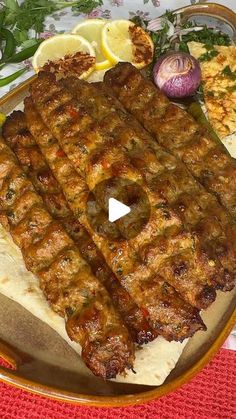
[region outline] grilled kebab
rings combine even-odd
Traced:
[[[125,63],[121,63],[107,72],[105,76],[105,81],[122,103],[128,111],[132,113],[142,124],[148,131],[155,135],[157,141],[176,156],[181,158],[196,179],[210,192],[215,195],[222,204],[231,214],[235,219],[236,215],[236,160],[232,158],[221,142],[211,137],[204,128],[200,127],[188,113],[170,102],[165,96],[151,81],[147,79],[136,69],[131,64]]]
[[[120,144],[129,147],[130,135],[125,136],[125,132],[130,130],[123,121],[123,131],[121,131],[122,121],[116,113],[104,117],[101,122],[91,115],[89,106],[83,101],[75,100],[73,94],[61,82],[57,82],[52,74],[46,73],[41,73],[31,86],[33,99],[45,122],[49,127],[72,162],[91,190],[98,183],[105,179],[118,176],[127,178],[138,183],[147,192],[152,208],[151,218],[149,222],[137,237],[129,241],[129,248],[133,248],[143,262],[147,263],[153,271],[157,272],[169,282],[184,299],[199,308],[205,308],[216,298],[214,283],[216,276],[216,270],[214,265],[205,253],[201,251],[197,237],[185,231],[179,216],[173,211],[157,189],[148,188],[142,172],[133,166]],[[107,132],[107,125],[114,123],[115,127],[111,134]],[[95,101],[97,109],[101,109],[98,93]],[[105,208],[107,204],[101,195],[99,200]],[[116,131],[116,122],[117,118],[119,122],[119,127]]]
[[[78,174],[56,140],[43,122],[39,114],[35,110],[30,98],[25,99],[25,109],[28,126],[39,146],[55,176],[62,188],[68,202],[76,217],[79,217],[82,224],[89,232],[91,236],[105,257],[106,261],[119,278],[123,286],[130,294],[148,318],[155,329],[168,340],[182,340],[186,337],[192,335],[196,330],[203,329],[204,325],[200,317],[197,309],[192,307],[183,300],[180,297],[171,285],[156,274],[152,273],[146,264],[141,261],[133,250],[129,247],[127,242],[115,243],[95,234],[92,230],[87,221],[87,217],[83,215],[84,207],[85,203],[81,197],[80,191],[83,187],[84,181]]]
[[[115,129],[122,141],[120,145],[134,166],[141,170],[149,187],[153,190],[158,190],[166,201],[176,211],[186,227],[196,234],[200,242],[202,251],[207,253],[211,261],[217,268],[216,286],[225,291],[232,289],[236,280],[236,224],[232,218],[222,207],[214,196],[206,191],[193,177],[181,161],[168,153],[160,146],[156,142],[131,115],[126,112],[120,102],[111,94],[103,83],[97,84],[97,89],[92,85],[72,77],[70,77],[63,82],[80,100],[85,102],[89,105],[90,113],[100,121],[109,134],[113,134]],[[124,137],[128,140],[124,144]]]
[[[96,375],[103,378],[111,378],[122,372],[127,368],[131,368],[134,360],[134,346],[127,330],[114,307],[106,290],[92,273],[89,265],[85,262],[73,240],[69,237],[60,223],[52,218],[47,211],[40,196],[35,191],[31,182],[27,179],[26,175],[19,165],[14,154],[0,137],[0,206],[1,216],[0,221],[6,229],[6,224],[15,242],[20,247],[27,268],[38,276],[43,291],[53,310],[65,318],[67,332],[71,339],[79,343],[82,348],[82,356],[86,364],[92,371]]]
[[[3,127],[3,136],[6,142],[15,153],[20,163],[24,170],[30,178],[35,188],[42,198],[50,214],[62,223],[65,229],[75,242],[84,258],[91,267],[93,273],[105,286],[109,292],[114,305],[119,311],[135,342],[139,344],[147,343],[155,338],[158,334],[151,327],[142,312],[119,282],[107,265],[103,257],[87,232],[74,216],[70,209],[59,185],[34,139],[27,127],[26,117],[22,111],[14,111],[7,119]]]

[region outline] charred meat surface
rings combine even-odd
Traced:
[[[65,229],[75,242],[84,258],[91,267],[93,273],[105,286],[110,294],[114,305],[121,315],[135,342],[139,344],[147,343],[155,338],[158,334],[151,327],[142,312],[134,302],[128,293],[121,285],[111,270],[107,265],[103,257],[85,229],[78,221],[69,207],[59,184],[54,176],[38,146],[28,129],[26,118],[23,112],[19,111],[14,111],[7,119],[3,127],[3,136],[8,145],[15,153],[21,165],[26,173],[30,178],[35,188],[42,198],[47,209],[52,216],[62,223]],[[34,110],[34,106],[30,98],[27,99],[32,110],[32,117]],[[37,114],[35,111],[35,122],[37,123]]]
[[[167,281],[152,272],[137,256],[136,252],[124,241],[118,245],[103,238],[95,234],[91,229],[84,214],[84,200],[81,193],[86,187],[84,180],[79,176],[71,162],[61,148],[58,142],[45,125],[39,115],[33,109],[32,104],[28,98],[25,102],[25,109],[28,125],[57,180],[59,182],[69,204],[75,215],[89,232],[93,240],[102,252],[105,258],[107,263],[119,279],[123,286],[129,293],[136,302],[144,314],[149,320],[155,330],[169,340],[183,340],[185,337],[190,336],[197,330],[204,328],[204,325],[200,317],[197,309],[192,307],[184,301]]]
[[[130,139],[135,133],[128,128],[116,112],[107,115],[108,108],[105,109],[102,121],[90,112],[90,104],[84,100],[74,96],[69,89],[64,86],[63,82],[56,82],[52,74],[41,73],[38,78],[32,85],[33,99],[45,122],[59,142],[62,148],[78,172],[90,189],[103,180],[117,176],[126,178],[139,184],[147,194],[151,207],[151,218],[141,233],[135,238],[129,241],[129,245],[143,262],[148,265],[152,272],[157,272],[167,280],[186,301],[199,308],[206,308],[215,298],[214,276],[216,276],[215,267],[210,265],[206,254],[202,252],[198,244],[197,237],[185,230],[180,218],[168,204],[157,189],[151,189],[147,184],[141,170],[133,165],[123,149],[125,145],[129,147]],[[98,114],[103,108],[102,96],[98,94],[94,99]],[[180,277],[176,272],[177,263],[184,263],[186,267],[184,274]],[[103,196],[98,196],[99,203],[105,208],[106,204]],[[87,98],[92,97],[88,91]],[[205,287],[208,291],[206,299]],[[108,133],[107,126],[111,127]],[[163,204],[166,211],[163,211]],[[125,136],[126,131],[129,135]]]
[[[62,225],[51,217],[45,208],[43,202],[24,172],[20,167],[14,155],[4,141],[0,138],[0,213],[7,218],[9,230],[15,242],[21,250],[27,268],[37,275],[42,289],[53,310],[65,318],[68,335],[82,346],[82,356],[86,364],[94,374],[102,378],[113,378],[119,373],[124,372],[126,368],[131,368],[134,360],[134,346],[127,330],[114,307],[106,290],[93,275],[89,266],[84,260],[74,242],[67,234]]]
[[[212,195],[206,192],[204,188],[194,179],[184,165],[177,159],[158,145],[151,135],[143,129],[136,119],[127,113],[121,104],[108,90],[105,84],[99,82],[96,90],[93,84],[82,82],[75,78],[71,77],[62,81],[74,95],[89,106],[90,114],[97,118],[107,133],[117,137],[121,147],[134,166],[141,171],[144,178],[151,190],[159,191],[159,193],[166,202],[161,204],[167,218],[169,217],[168,206],[174,209],[184,223],[184,227],[190,230],[196,238],[196,247],[198,242],[202,253],[207,255],[209,264],[215,267],[215,275],[212,280],[216,287],[226,291],[232,289],[235,283],[236,271],[236,252],[231,243],[236,234],[236,225]],[[223,248],[224,253],[218,251]]]
[[[31,85],[30,96],[25,101],[25,113],[15,112],[8,118],[3,128],[3,135],[10,148],[0,138],[0,221],[9,231],[22,252],[27,267],[39,277],[41,287],[52,308],[64,318],[68,335],[82,346],[82,357],[94,374],[104,378],[111,378],[133,366],[134,346],[132,339],[141,344],[152,340],[159,334],[168,340],[180,341],[205,328],[198,310],[206,308],[214,301],[217,289],[228,291],[235,285],[236,271],[236,196],[233,177],[236,166],[221,144],[214,141],[186,113],[170,103],[158,89],[130,64],[122,63],[106,73],[105,83],[91,84],[72,77],[59,80],[51,73],[41,72]],[[123,241],[126,225],[121,219],[111,227],[106,220],[109,194],[115,186],[114,178],[126,179],[142,188],[150,204],[149,219],[139,234]],[[87,196],[94,210],[96,206],[95,223],[104,234],[110,229],[115,240],[91,227],[86,212]],[[12,151],[16,152],[20,167]],[[109,186],[97,188],[101,184]]]
[[[169,150],[176,156],[181,158],[195,178],[210,192],[214,195],[231,214],[235,219],[236,215],[236,160],[232,158],[221,142],[214,139],[207,133],[206,129],[199,126],[189,114],[170,102],[165,96],[151,81],[146,79],[143,75],[130,64],[126,63],[121,63],[114,68],[108,71],[105,76],[105,81],[120,100],[127,110],[133,114],[143,125],[146,129],[154,135],[159,143]]]

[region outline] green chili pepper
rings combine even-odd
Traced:
[[[0,78],[0,87],[1,87],[5,86],[13,81],[23,74],[23,73],[27,71],[27,70],[26,66],[25,68],[21,69],[10,75],[3,78]]]
[[[38,43],[30,47],[26,48],[19,52],[11,56],[9,59],[5,60],[6,63],[18,63],[23,61],[33,56],[37,49],[38,49],[39,45],[42,41],[41,39]]]
[[[9,58],[14,54],[16,45],[15,39],[13,35],[8,29],[4,28],[2,28],[0,32],[0,34],[2,37],[6,42],[5,47],[3,52],[2,57],[0,61],[3,62]]]
[[[201,108],[200,104],[196,102],[192,102],[190,106],[187,109],[188,113],[190,113],[197,122],[201,125],[206,127],[208,131],[211,136],[215,141],[220,142],[220,140],[216,133],[209,122]]]
[[[21,51],[14,54],[10,57],[6,59],[5,60],[3,63],[0,63],[0,69],[2,69],[6,64],[11,63],[19,63],[33,56],[42,41],[43,40],[39,40],[36,44],[30,47],[26,48]]]

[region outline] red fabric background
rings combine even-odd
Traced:
[[[159,419],[202,419],[206,418],[217,419],[236,419],[236,352],[234,351],[221,349],[213,361],[199,374],[190,382],[175,392],[158,400],[146,404],[123,408],[96,408],[72,405],[51,400],[38,396],[30,394],[26,392],[9,386],[0,382],[0,418],[3,419],[68,419],[75,419],[79,418],[86,419]]]

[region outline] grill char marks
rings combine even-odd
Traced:
[[[106,74],[105,82],[110,94],[119,99],[126,110],[139,120],[147,130],[155,136],[159,144],[172,153],[172,161],[160,175],[158,184],[149,169],[146,173],[155,188],[159,188],[164,198],[168,200],[186,225],[198,235],[202,246],[214,263],[218,264],[219,274],[216,282],[219,287],[225,291],[232,289],[235,284],[236,276],[236,222],[230,215],[219,203],[213,193],[207,193],[206,188],[211,192],[215,192],[210,188],[201,186],[193,177],[194,175],[201,183],[192,166],[185,162],[188,168],[179,161],[179,143],[184,151],[185,145],[181,143],[197,126],[190,116],[182,110],[171,104],[157,88],[149,81],[144,78],[135,68],[128,64],[120,64]],[[225,155],[225,159],[234,166],[233,160],[224,149],[223,145],[215,142],[206,136],[208,144]],[[202,140],[197,144],[200,134],[198,126],[198,137],[194,136],[195,143],[193,154],[198,160],[203,154]],[[150,135],[148,142],[153,150],[163,150]],[[167,123],[165,119],[165,113],[169,115],[179,114],[177,119]],[[235,188],[232,192],[228,184],[225,188],[225,194],[235,194]],[[201,161],[202,171],[205,166],[205,157]],[[212,161],[213,171],[215,167]],[[180,121],[180,113],[182,116]]]
[[[105,84],[93,85],[71,78],[57,82],[53,74],[41,72],[31,87],[31,97],[25,100],[26,123],[23,112],[15,113],[8,119],[3,131],[10,146],[16,153],[24,171],[19,166],[9,148],[0,139],[0,222],[9,229],[15,241],[22,250],[26,266],[39,276],[41,287],[54,310],[65,318],[67,332],[71,339],[81,344],[84,361],[97,376],[110,378],[132,366],[134,355],[134,346],[127,330],[115,309],[120,304],[119,310],[138,342],[150,341],[159,333],[168,340],[182,340],[205,327],[198,310],[208,307],[216,297],[216,289],[231,290],[235,283],[236,261],[235,222],[221,206],[214,195],[233,213],[235,190],[228,193],[222,185],[221,172],[225,180],[234,169],[222,147],[212,141],[197,126],[192,119],[174,106],[130,65],[122,64],[107,72]],[[95,186],[103,180],[124,177],[140,185],[148,196],[151,208],[150,219],[139,235],[129,240],[115,241],[99,235],[91,228],[86,215],[86,202]],[[94,194],[97,209],[96,222],[105,232],[110,225],[106,220],[107,198],[114,185],[111,180],[107,189],[96,188]],[[115,237],[121,237],[124,231],[121,219],[114,227]],[[197,179],[201,181],[212,194],[207,192],[194,178],[182,162],[176,157],[181,157]],[[106,285],[113,297],[114,309],[107,291],[100,282]],[[187,131],[184,140],[178,124]],[[207,159],[206,169],[200,159],[202,155]],[[41,194],[49,212],[45,208],[42,200],[33,188]],[[214,158],[218,163],[210,170]],[[152,138],[154,133],[161,145]],[[32,183],[27,180],[26,174],[31,177]],[[197,155],[192,154],[191,144]],[[89,264],[97,277],[93,276]],[[216,183],[213,174],[218,178]]]
[[[164,276],[189,303],[201,308],[207,307],[215,298],[215,291],[211,283],[213,270],[203,254],[199,255],[199,250],[196,245],[196,238],[187,232],[183,231],[183,226],[180,219],[172,209],[168,207],[169,217],[168,221],[159,206],[165,202],[158,192],[147,187],[145,180],[139,170],[135,168],[119,146],[122,141],[118,133],[108,134],[99,121],[91,115],[89,106],[85,102],[76,98],[64,87],[62,82],[56,82],[52,75],[42,73],[32,86],[33,97],[43,118],[80,174],[91,189],[98,183],[107,178],[115,176],[125,177],[140,184],[148,195],[152,210],[150,220],[139,236],[129,242],[141,260],[151,266],[152,271],[157,272]],[[188,267],[184,276],[180,280],[175,274],[175,267],[177,259],[186,263]],[[158,247],[164,238],[166,251],[162,252]],[[99,93],[95,99],[98,110],[101,106]],[[207,300],[203,291],[206,285],[209,292]],[[111,123],[117,118],[114,113]],[[108,120],[103,120],[104,124],[109,124]],[[63,100],[58,102],[58,98],[62,96]],[[94,155],[98,156],[94,161]]]
[[[81,198],[80,191],[85,188],[85,183],[75,170],[70,161],[65,155],[59,160],[57,157],[58,153],[62,156],[62,150],[57,142],[43,123],[39,115],[36,120],[36,113],[32,114],[32,106],[28,106],[28,99],[25,104],[25,110],[29,127],[62,188],[67,200],[75,215],[80,218],[81,223],[89,232],[93,240],[102,252],[108,264],[119,279],[123,286],[130,294],[142,310],[148,316],[153,327],[168,340],[183,340],[185,337],[190,336],[197,330],[204,328],[203,323],[199,315],[198,310],[183,301],[171,286],[167,284],[164,280],[150,270],[137,256],[136,252],[129,246],[127,242],[122,242],[117,245],[95,234],[88,225],[87,218],[84,214],[85,201]],[[37,104],[38,97],[36,93],[46,86],[44,78],[39,78],[38,83],[33,90],[33,98]],[[51,94],[56,91],[54,83],[50,84],[50,90]],[[46,99],[47,104],[53,101],[49,94]],[[70,179],[73,179],[73,189],[71,186]],[[54,118],[54,124],[57,125],[58,120]],[[42,104],[42,108],[46,105]]]
[[[221,142],[214,139],[207,133],[205,129],[201,128],[187,112],[172,104],[155,86],[152,82],[144,78],[132,65],[126,63],[120,64],[106,73],[105,81],[127,109],[143,124],[148,131],[155,135],[158,142],[177,156],[181,158],[196,179],[210,192],[217,197],[222,204],[231,214],[235,219],[236,213],[236,161],[230,155]]]
[[[66,233],[61,224],[54,220],[45,209],[42,200],[36,192],[20,167],[14,155],[1,138],[0,141],[0,212],[7,218],[9,230],[16,244],[20,247],[27,267],[38,276],[43,291],[53,310],[65,318],[68,335],[82,346],[82,355],[85,362],[95,375],[105,379],[114,377],[128,368],[132,367],[134,356],[134,347],[127,330],[121,321],[119,316],[113,306],[106,290],[93,275],[88,264],[83,259],[74,243]]]
[[[79,151],[71,146],[71,142],[76,142],[81,137],[84,145],[88,143],[87,151],[90,158],[85,157],[85,177],[87,182],[97,177],[97,183],[103,175],[108,177],[117,175],[114,171],[119,161],[119,175],[124,170],[125,176],[132,180],[137,181],[146,189],[152,206],[152,216],[148,225],[135,240],[130,241],[135,249],[148,264],[166,278],[187,301],[199,307],[206,307],[214,298],[215,293],[211,281],[215,281],[216,271],[214,267],[209,265],[204,253],[198,247],[197,238],[192,239],[190,235],[182,231],[182,225],[180,219],[170,207],[168,201],[164,200],[156,188],[149,185],[145,176],[149,166],[145,160],[145,155],[148,164],[151,161],[154,170],[163,166],[162,161],[167,153],[162,152],[159,156],[157,149],[153,154],[148,143],[143,141],[131,125],[127,125],[126,114],[121,106],[116,106],[111,97],[110,100],[92,85],[69,77],[63,83],[75,97],[79,105],[79,111],[83,108],[83,115],[90,116],[90,124],[95,121],[98,127],[93,126],[93,136],[88,134],[89,126],[82,122],[80,131],[78,127],[79,123],[75,124],[75,131],[70,138],[69,144],[65,142],[61,143],[74,165],[83,159]],[[186,267],[184,274],[180,276],[176,274],[176,266],[185,263]],[[209,291],[209,298],[205,298],[206,293],[202,292],[205,286]],[[163,240],[163,235],[172,230],[173,234],[167,234],[169,239]],[[160,251],[159,246],[163,244],[165,240],[165,252]],[[76,128],[80,137],[76,137]],[[173,252],[178,255],[172,257]],[[147,183],[150,189],[146,188]],[[102,156],[99,155],[101,149]]]
[[[113,273],[106,264],[102,255],[99,251],[87,232],[74,216],[67,203],[60,186],[53,174],[33,137],[28,130],[26,118],[23,112],[19,111],[14,111],[7,119],[3,128],[3,135],[8,145],[15,153],[19,161],[25,172],[30,178],[35,188],[42,198],[50,214],[55,218],[62,223],[65,229],[75,242],[84,258],[91,267],[93,273],[106,287],[109,292],[115,307],[117,308],[121,315],[133,338],[139,344],[146,343],[154,339],[157,334],[151,327],[141,311],[121,285]],[[28,97],[28,106],[32,108],[33,114],[33,104]],[[45,220],[42,224],[42,230],[44,227]],[[35,117],[37,120],[37,113]]]

